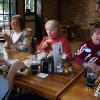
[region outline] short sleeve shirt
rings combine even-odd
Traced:
[[[4,76],[0,76],[0,100],[2,100],[8,91],[9,87],[8,85],[8,81],[7,80],[2,77]]]

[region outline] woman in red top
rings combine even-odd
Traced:
[[[43,50],[46,52],[48,52],[52,50],[52,46],[57,43],[60,42],[61,44],[61,46],[62,52],[66,54],[66,57],[69,57],[70,59],[71,55],[71,48],[69,43],[66,38],[61,35],[59,22],[55,20],[50,20],[46,22],[45,27],[47,34],[47,36],[45,36],[40,44],[37,49],[37,52],[41,52]]]
[[[72,55],[71,54],[71,50],[68,40],[67,42],[67,38],[66,38],[61,35],[59,22],[55,20],[50,20],[46,22],[45,27],[47,34],[47,36],[45,36],[40,44],[37,49],[37,52],[45,51],[45,52],[49,53],[51,50],[52,52],[54,64],[54,72],[57,72],[57,67],[60,63],[62,55],[64,55],[63,58],[66,59],[70,59]]]
[[[90,66],[93,71],[100,71],[100,21],[97,21],[94,25],[92,34],[91,35],[91,39],[85,41],[80,47],[75,54],[75,62],[81,65],[86,66]]]

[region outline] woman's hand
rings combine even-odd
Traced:
[[[4,36],[4,38],[8,43],[13,44],[12,38],[8,35],[5,33]]]
[[[100,71],[100,66],[96,65],[98,64],[92,63],[90,64],[90,68],[91,68],[93,72],[97,72]]]
[[[100,71],[100,66],[98,66],[98,65],[94,63],[84,62],[83,65],[85,67],[90,67],[92,71],[92,72],[96,72]]]
[[[24,68],[25,66],[25,64],[21,61],[16,61],[10,68],[11,71],[12,69],[15,74],[18,70],[19,70]]]
[[[45,43],[44,41],[42,48],[43,46],[43,50],[44,49],[50,46],[51,44],[52,39],[46,39]]]

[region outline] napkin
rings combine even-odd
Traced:
[[[10,59],[6,61],[8,62],[7,63],[11,65],[15,63],[17,60],[18,62],[18,59],[14,60]]]
[[[35,76],[42,78],[45,78],[49,75],[45,73],[40,73]]]
[[[46,57],[46,56],[45,52],[40,52],[42,53],[38,53],[37,56],[37,60],[39,61],[44,58]]]

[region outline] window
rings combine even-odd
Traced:
[[[100,0],[97,0],[96,7],[96,11],[100,11]]]
[[[35,0],[25,0],[25,14],[28,15],[34,14],[35,10]]]
[[[11,29],[10,28],[10,22],[11,16],[16,14],[16,0],[0,0],[0,26],[1,26],[3,31]]]

